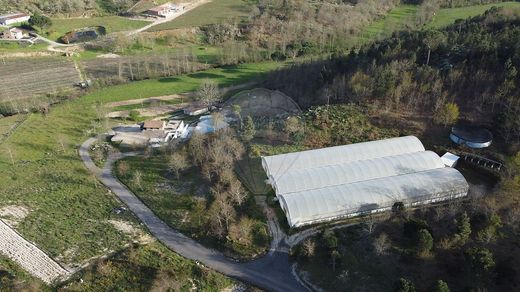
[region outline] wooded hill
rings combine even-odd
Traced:
[[[435,30],[408,32],[402,32],[380,42],[364,47],[357,52],[353,50],[348,56],[335,57],[325,60],[294,65],[271,74],[267,87],[280,90],[293,97],[304,108],[329,102],[334,103],[375,103],[388,110],[407,111],[418,113],[434,113],[448,102],[457,102],[463,116],[495,128],[505,141],[518,143],[520,139],[520,120],[519,77],[517,71],[520,65],[520,11],[508,11],[497,9],[491,9],[481,16],[458,22],[441,31]]]
[[[74,16],[89,15],[117,14],[125,11],[135,4],[139,0],[55,0],[51,1],[43,0],[0,0],[0,13],[6,13],[16,11],[22,11],[34,13],[36,12],[54,15],[70,15]]]

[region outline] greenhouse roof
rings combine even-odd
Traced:
[[[430,151],[426,151],[420,140],[412,136],[403,137],[285,154],[262,158],[262,165],[286,215],[290,226],[294,227],[386,210],[397,202],[413,205],[444,200],[467,195],[469,186],[460,172],[452,168],[445,168],[443,161],[438,155]]]
[[[426,171],[402,175],[386,177],[353,183],[287,194],[279,196],[282,209],[286,210],[287,219],[290,226],[294,227],[331,220],[352,215],[361,214],[368,211],[387,208],[391,208],[395,202],[402,202],[406,204],[412,204],[416,202],[441,200],[447,197],[457,197],[466,195],[469,187],[465,179],[460,172],[452,168],[441,168]]]
[[[277,179],[281,176],[290,171],[334,165],[356,161],[415,152],[426,151],[419,139],[413,136],[407,136],[375,141],[312,150],[262,157],[262,164],[268,176]]]
[[[418,152],[354,161],[342,164],[313,168],[308,168],[287,172],[275,179],[271,176],[270,180],[277,194],[285,194],[331,186],[356,182],[390,176],[406,174],[444,167],[443,162],[436,153],[429,151]]]

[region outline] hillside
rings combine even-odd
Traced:
[[[0,13],[4,13],[16,11],[37,12],[53,15],[76,16],[92,15],[115,14],[125,11],[134,5],[138,0],[56,0],[52,1],[40,0],[0,0]]]

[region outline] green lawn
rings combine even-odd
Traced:
[[[520,2],[508,1],[510,2],[497,3],[493,4],[479,5],[466,7],[441,9],[433,19],[433,21],[428,24],[427,27],[436,28],[444,27],[453,23],[458,19],[464,19],[482,14],[487,10],[494,6],[498,7],[513,8],[520,7]]]
[[[379,20],[374,22],[363,30],[358,38],[355,39],[355,42],[359,42],[364,43],[374,41],[391,35],[394,31],[398,31],[404,29],[406,25],[413,22],[417,9],[417,5],[399,5],[399,6],[390,11],[386,16]]]
[[[77,153],[77,147],[93,133],[103,131],[104,122],[96,122],[97,113],[94,104],[195,91],[204,79],[215,79],[222,87],[260,78],[264,72],[277,68],[284,64],[271,62],[256,64],[247,64],[157,80],[149,80],[111,87],[93,92],[89,95],[54,106],[47,115],[32,114],[0,147],[0,208],[7,205],[21,205],[31,210],[28,216],[18,224],[17,230],[26,238],[34,242],[52,256],[60,258],[62,262],[71,263],[83,262],[89,258],[119,249],[131,239],[106,221],[119,218],[111,210],[120,204],[85,168]],[[12,165],[11,155],[14,161]]]
[[[140,28],[150,23],[149,21],[133,20],[117,16],[107,16],[103,17],[83,18],[52,18],[53,25],[47,30],[50,34],[48,38],[56,40],[68,32],[77,29],[94,26],[104,26],[108,33],[131,30]]]
[[[213,0],[212,1],[196,8],[169,22],[155,26],[150,29],[151,31],[155,31],[191,27],[198,27],[203,25],[217,23],[235,18],[243,18],[248,16],[252,6],[247,0]]]

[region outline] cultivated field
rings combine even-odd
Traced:
[[[150,31],[155,31],[191,27],[198,27],[203,25],[217,23],[231,20],[229,19],[247,17],[252,7],[246,0],[214,0],[210,2],[192,10],[169,22],[155,26]]]
[[[47,30],[50,34],[49,38],[56,40],[68,32],[77,29],[94,26],[102,26],[106,28],[106,32],[109,33],[132,30],[140,28],[150,23],[149,21],[135,20],[130,19],[117,16],[106,16],[104,17],[82,18],[56,18],[52,19],[53,25]]]
[[[71,60],[59,57],[43,57],[39,58],[7,58],[0,60],[0,88],[3,88],[0,92],[0,103],[10,102],[38,96],[64,89],[72,89],[74,83],[80,82],[80,77]]]
[[[207,65],[197,62],[196,58],[190,55],[185,56],[172,54],[163,54],[165,55],[143,56],[133,56],[114,58],[102,58],[90,59],[82,61],[83,68],[87,76],[92,79],[111,77],[118,77],[133,80],[140,80],[150,78],[154,78],[177,75],[185,73],[207,69]]]
[[[482,14],[487,10],[494,6],[496,7],[513,8],[520,7],[520,2],[509,1],[509,2],[480,5],[466,7],[441,9],[433,19],[433,21],[427,25],[427,27],[438,28],[443,27],[449,25],[453,23],[458,19],[464,19]]]

